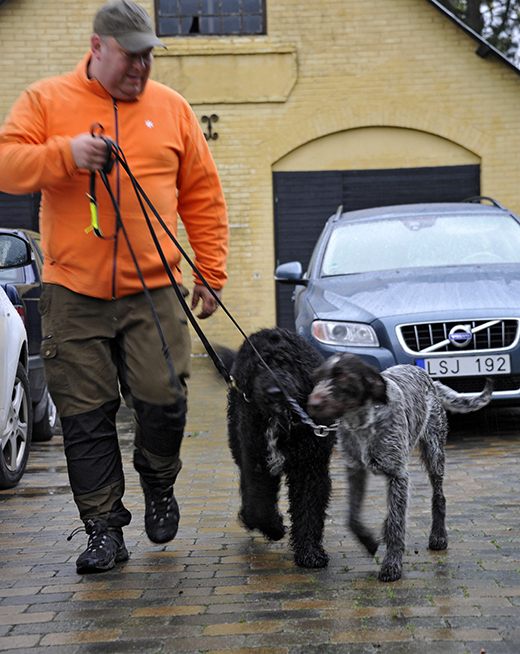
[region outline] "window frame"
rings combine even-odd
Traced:
[[[198,30],[194,32],[179,32],[175,34],[168,31],[162,31],[161,22],[164,17],[170,16],[177,21],[177,27],[182,29],[181,22],[183,18],[194,18],[195,16],[181,13],[181,0],[173,0],[177,5],[177,10],[176,14],[161,14],[161,8],[162,0],[154,0],[156,33],[159,38],[190,38],[197,37],[201,38],[220,37],[263,36],[267,34],[266,0],[259,0],[261,26],[260,31],[243,31],[243,22],[244,16],[258,16],[258,14],[251,14],[243,11],[243,3],[247,0],[237,0],[239,7],[238,13],[223,13],[222,5],[227,0],[214,0],[218,5],[218,14],[202,14],[202,4],[205,0],[194,0],[198,6],[197,16],[198,20]],[[203,33],[200,30],[200,19],[207,17],[216,18],[219,22],[219,32]],[[226,31],[222,29],[222,19],[234,16],[238,16],[240,21],[240,31]]]

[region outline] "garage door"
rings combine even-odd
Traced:
[[[13,195],[0,192],[0,227],[30,229],[38,232],[40,193],[19,195]]]
[[[460,201],[480,194],[480,165],[464,165],[459,166],[366,170],[296,172],[273,172],[273,178],[276,264],[297,260],[306,268],[315,243],[326,221],[342,203],[345,211],[396,204]],[[294,330],[292,287],[276,284],[277,325]]]

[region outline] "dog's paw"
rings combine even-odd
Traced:
[[[402,562],[394,559],[390,561],[384,560],[380,568],[378,576],[379,580],[383,582],[388,582],[395,581],[401,578],[402,574]]]
[[[274,541],[280,540],[286,535],[286,529],[283,523],[283,520],[280,514],[267,517],[252,516],[243,509],[238,514],[238,521],[248,530],[258,530],[268,539]]]
[[[362,543],[369,553],[373,556],[375,555],[378,549],[379,545],[379,541],[371,535],[359,539]]]
[[[448,538],[446,533],[442,534],[431,534],[429,540],[429,549],[433,550],[438,551],[444,550],[448,548]]]
[[[294,559],[297,566],[308,568],[322,568],[327,566],[329,561],[329,556],[321,546],[316,548],[294,553]]]
[[[237,517],[239,524],[243,526],[246,530],[251,531],[258,529],[258,527],[254,519],[249,515],[247,513],[243,508],[238,514]]]
[[[282,521],[278,524],[272,523],[260,525],[258,528],[264,535],[268,539],[274,541],[279,541],[285,536],[286,532],[286,527],[284,526]]]
[[[375,555],[378,549],[380,543],[378,539],[366,528],[357,526],[354,530],[351,525],[351,528],[359,542],[364,546],[369,553],[373,556]]]

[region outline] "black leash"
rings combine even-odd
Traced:
[[[141,187],[131,172],[122,151],[114,144],[117,149],[117,159],[127,173],[131,181],[147,225],[164,268],[185,313],[200,339],[218,371],[228,384],[232,383],[232,379],[222,361],[201,329],[188,305],[163,251],[143,201],[145,201],[165,231],[202,282],[216,300],[220,307],[224,307],[221,301],[176,239],[153,206]],[[106,187],[109,180],[105,177],[103,181]]]
[[[104,139],[108,152],[107,165],[98,173],[110,197],[116,213],[117,224],[122,230],[160,336],[164,355],[167,362],[173,386],[180,389],[180,383],[175,373],[168,347],[148,289],[122,220],[118,203],[113,194],[107,177],[116,159],[130,178],[147,225],[164,268],[187,317],[200,339],[219,373],[230,386],[237,388],[234,380],[194,317],[175,278],[157,237],[146,208],[146,204],[168,236],[203,284],[247,342],[264,367],[270,372],[291,408],[301,421],[312,428],[317,436],[324,437],[337,427],[317,426],[295,400],[289,394],[274,372],[265,361],[260,353],[217,295],[168,227],[132,173],[121,149],[116,143],[102,134],[103,127],[97,123],[91,130],[92,136],[98,126],[101,130],[100,138]],[[86,231],[93,231],[96,236],[104,238],[99,226],[95,188],[96,173],[92,172],[90,178],[90,191],[87,195],[90,201],[91,215],[91,226]]]
[[[184,392],[174,369],[168,345],[165,338],[157,313],[153,305],[153,301],[141,270],[138,263],[135,253],[132,247],[125,227],[121,217],[119,206],[113,194],[107,177],[104,171],[100,171],[100,176],[109,194],[116,212],[116,217],[117,223],[123,233],[141,283],[142,284],[144,293],[152,314],[161,341],[162,349],[168,368],[173,387],[177,389],[183,396]],[[178,289],[178,284],[175,288]]]

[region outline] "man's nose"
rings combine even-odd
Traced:
[[[134,67],[141,69],[146,68],[147,62],[147,56],[142,54],[134,54],[131,59],[131,65]]]

